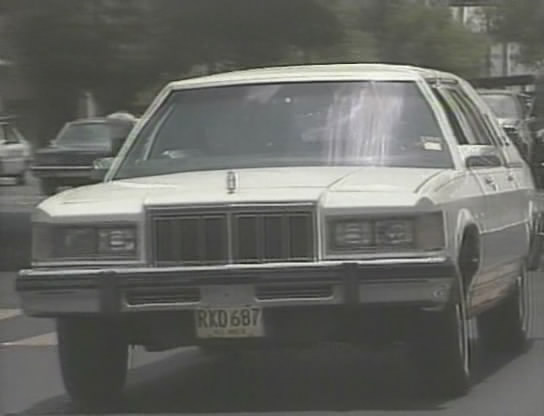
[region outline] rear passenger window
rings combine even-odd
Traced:
[[[456,90],[448,90],[447,95],[448,93],[458,106],[460,111],[464,116],[472,131],[476,140],[475,144],[484,145],[494,145],[493,139],[488,130],[486,129],[485,124],[478,110],[470,101],[466,99]]]
[[[465,113],[461,108],[458,102],[453,99],[448,89],[441,89],[437,89],[437,93],[447,113],[459,144],[477,145],[484,144],[480,141],[476,132]]]
[[[442,94],[435,88],[432,88],[433,92],[445,111],[458,143],[458,144],[463,145],[468,145],[469,143],[464,133],[460,123],[456,116],[454,112]]]

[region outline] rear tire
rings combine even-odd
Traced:
[[[429,312],[424,321],[424,328],[426,332],[416,344],[415,355],[426,385],[433,394],[445,398],[455,398],[465,395],[471,388],[471,349],[465,299],[460,288],[459,295],[441,312]]]
[[[529,294],[527,288],[527,272],[525,267],[523,267],[517,280],[516,285],[512,293],[501,303],[494,308],[483,313],[478,319],[478,331],[482,347],[487,351],[494,352],[502,352],[518,354],[527,351],[528,337],[529,307]]]
[[[122,334],[117,326],[106,320],[100,320],[80,318],[81,319],[58,319],[57,324],[59,357],[64,384],[67,391],[74,402],[86,408],[97,409],[111,406],[117,403],[121,397],[125,383],[128,366],[128,346]]]

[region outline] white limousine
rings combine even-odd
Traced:
[[[21,271],[16,284],[26,314],[57,319],[60,362],[66,387],[74,400],[91,405],[120,397],[125,381],[129,345],[141,345],[153,352],[192,344],[213,352],[271,347],[302,347],[328,341],[378,345],[402,342],[411,348],[424,378],[439,393],[451,396],[468,392],[471,378],[471,346],[468,322],[475,316],[483,348],[521,351],[526,344],[528,315],[526,282],[528,270],[537,265],[540,217],[530,170],[490,110],[468,83],[452,74],[414,67],[368,64],[345,64],[257,69],[208,76],[171,83],[155,99],[114,160],[97,161],[95,175],[106,174],[101,183],[65,191],[42,202],[33,212],[33,260],[31,269]]]

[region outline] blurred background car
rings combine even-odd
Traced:
[[[115,113],[105,117],[82,119],[66,123],[57,136],[48,146],[37,151],[32,169],[33,174],[40,179],[42,192],[46,195],[52,195],[61,187],[86,185],[94,182],[92,175],[93,163],[96,159],[114,156],[117,152],[137,121],[137,118],[127,113]]]
[[[530,120],[530,109],[529,102],[526,95],[520,92],[504,89],[481,89],[477,91],[491,108],[498,119],[503,128],[519,150],[524,159],[529,162],[532,158],[534,142],[529,126]]]
[[[29,143],[20,132],[15,125],[15,117],[11,116],[0,116],[0,176],[13,177],[18,185],[25,185],[27,173],[32,157],[32,150]]]

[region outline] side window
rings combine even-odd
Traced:
[[[485,145],[491,143],[482,143],[478,135],[478,133],[466,112],[459,102],[454,99],[451,94],[451,90],[446,88],[441,88],[439,91],[439,95],[441,95],[445,104],[452,116],[460,127],[460,129],[463,133],[464,139],[459,139],[460,135],[458,138],[459,144],[478,145]]]
[[[465,97],[456,89],[447,91],[451,97],[458,105],[460,110],[464,115],[471,128],[474,133],[476,140],[476,144],[483,145],[495,145],[494,141],[488,130],[486,129],[485,124],[478,109],[469,99]]]
[[[437,88],[432,88],[434,94],[442,106],[448,118],[450,124],[453,130],[458,143],[458,144],[462,145],[466,145],[470,144],[456,115],[454,111],[448,103],[446,99],[442,94]]]

